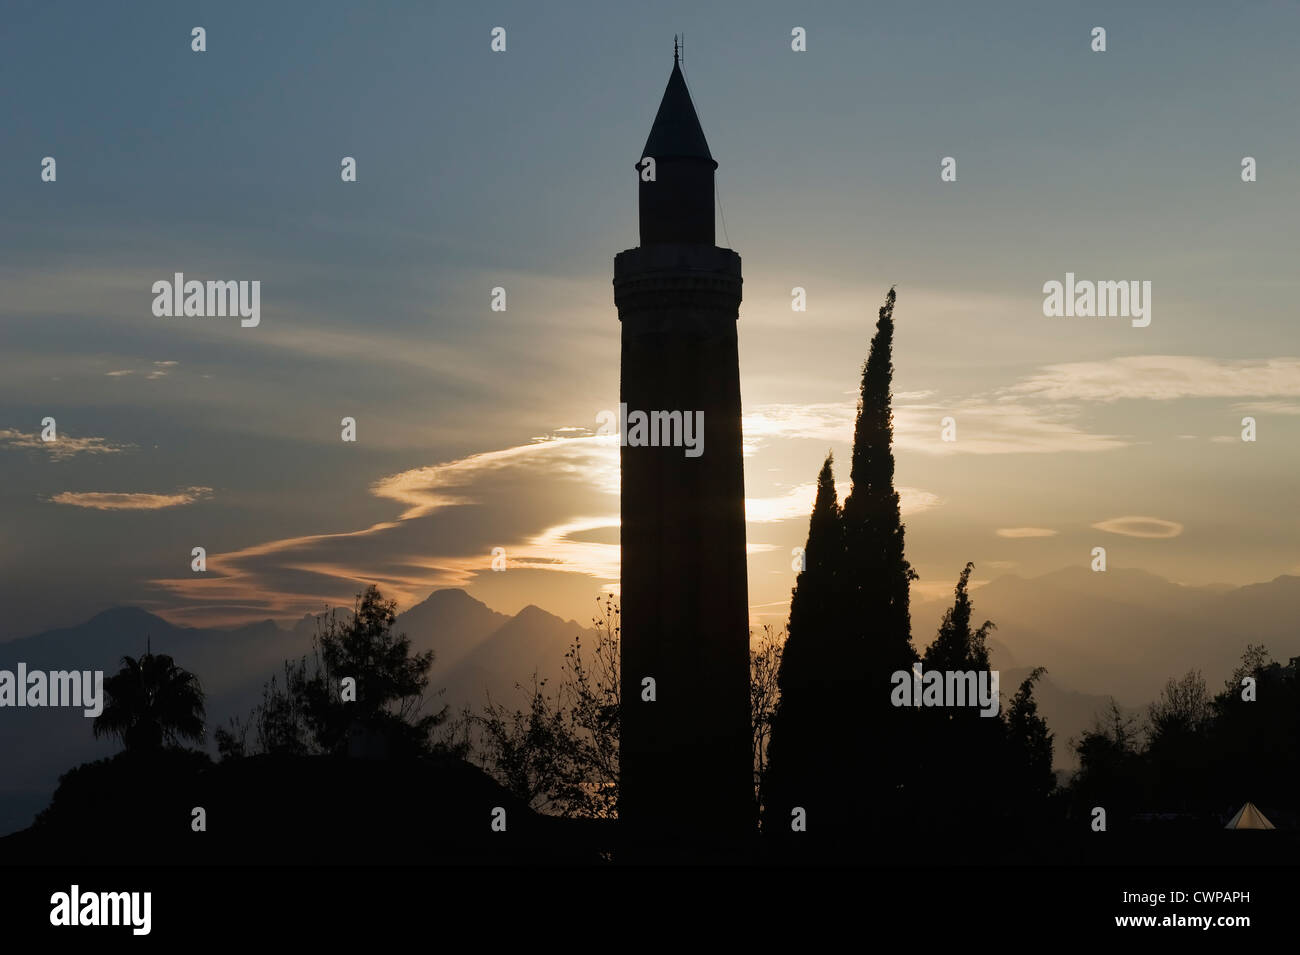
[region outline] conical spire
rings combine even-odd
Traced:
[[[680,158],[706,159],[716,168],[717,164],[711,155],[707,142],[681,71],[675,42],[674,66],[645,146],[641,156],[653,156],[657,160]]]

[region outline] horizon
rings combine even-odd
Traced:
[[[37,636],[49,631],[78,626],[105,614],[121,610],[141,611],[179,629],[231,631],[270,622],[282,631],[291,632],[306,620],[319,618],[341,610],[350,612],[353,604],[339,603],[314,612],[308,610],[297,616],[269,616],[245,619],[239,622],[198,626],[169,619],[166,615],[137,604],[121,603],[103,607],[76,621],[0,638],[0,644]],[[492,611],[513,619],[531,607],[564,622],[588,628],[590,621],[558,613],[538,603],[531,602],[515,607],[495,605],[476,595],[469,587],[438,587],[407,605],[399,604],[396,611],[399,616],[425,603],[438,593],[447,592],[461,593]],[[1144,568],[1116,566],[1108,568],[1108,573],[1117,574],[1131,573],[1152,577],[1181,588],[1222,592],[1275,583],[1282,578],[1300,578],[1300,574],[1278,574],[1269,579],[1252,581],[1242,584],[1230,584],[1223,581],[1193,584],[1164,577]],[[1008,572],[984,580],[973,578],[969,583],[973,603],[983,588],[1007,578],[1029,582],[1074,571],[1083,572],[1087,569],[1074,564],[1030,575]],[[912,606],[944,605],[950,595],[941,594],[913,601]],[[934,636],[918,634],[913,618],[912,642],[919,647],[925,647]],[[751,627],[751,636],[757,628]]]

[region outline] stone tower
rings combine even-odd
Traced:
[[[739,255],[715,246],[714,173],[716,168],[674,52],[673,69],[647,141],[638,162],[640,245],[615,256],[614,297],[621,325],[621,743],[620,829],[628,857],[676,857],[735,849],[754,831],[750,723],[745,517],[737,326],[742,281]],[[673,445],[678,421],[703,425],[695,448]],[[647,679],[653,680],[654,701],[648,701]]]

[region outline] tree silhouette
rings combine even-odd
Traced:
[[[1040,813],[1045,807],[1043,800],[1057,787],[1052,767],[1053,751],[1053,736],[1045,720],[1038,713],[1037,703],[1033,695],[1033,686],[1046,672],[1045,667],[1036,667],[1022,682],[1006,711],[1005,718],[1008,747],[1008,783],[1013,795],[1017,798],[1018,808],[1037,809]]]
[[[857,735],[843,751],[845,777],[855,795],[864,838],[873,843],[899,838],[897,820],[916,809],[914,770],[918,728],[912,714],[890,704],[892,673],[909,670],[918,657],[911,643],[909,605],[910,582],[918,577],[904,556],[904,528],[894,479],[892,391],[893,312],[897,293],[891,287],[882,306],[863,369],[851,464],[851,490],[843,504],[844,564],[836,579],[842,592],[841,628],[853,642],[839,665],[854,677],[853,711],[839,717],[838,725]]]
[[[106,699],[102,713],[93,721],[94,736],[118,736],[128,751],[155,751],[185,739],[198,742],[203,739],[205,714],[203,693],[196,675],[177,667],[170,655],[147,652],[139,658],[122,656],[122,670],[105,681],[104,688]]]
[[[956,670],[989,670],[989,658],[986,641],[988,633],[995,629],[994,623],[986,620],[976,631],[971,631],[972,607],[968,592],[969,579],[974,567],[974,563],[968,562],[959,577],[954,594],[954,606],[946,610],[936,639],[926,650],[922,658],[924,669]]]
[[[295,689],[305,701],[306,714],[321,750],[335,753],[358,748],[391,755],[414,755],[431,750],[431,733],[446,718],[446,707],[437,713],[423,714],[424,698],[434,657],[432,650],[412,655],[409,637],[392,631],[396,616],[396,601],[384,599],[377,587],[371,584],[358,598],[352,616],[346,620],[332,614],[324,631],[317,638],[320,665],[310,678],[300,681]],[[343,679],[355,679],[355,700],[345,699],[342,692]]]
[[[565,653],[560,684],[553,697],[546,689],[547,681],[534,677],[524,708],[512,709],[489,697],[482,711],[466,713],[466,721],[475,734],[473,752],[482,765],[516,796],[537,810],[568,817],[615,819],[619,811],[620,607],[613,597],[606,597],[593,620],[596,636],[590,657],[584,655],[581,633]]]
[[[217,730],[218,747],[223,756],[237,757],[257,752],[292,755],[345,754],[395,757],[417,756],[446,749],[432,734],[446,720],[447,706],[435,713],[423,713],[434,651],[412,654],[408,636],[393,632],[397,602],[385,599],[373,584],[357,597],[351,616],[331,613],[314,640],[313,657],[285,662],[282,687],[274,675],[264,687],[262,703],[253,711],[248,725],[232,719],[230,730]],[[355,699],[344,695],[345,679],[355,680]],[[255,747],[248,746],[247,734],[251,726],[256,732]]]
[[[912,799],[927,807],[933,833],[958,831],[1001,815],[1007,792],[1007,733],[1000,711],[997,718],[983,715],[982,708],[967,700],[967,705],[918,708],[906,716],[913,723],[916,751],[913,757],[915,788]],[[945,611],[936,637],[922,655],[922,671],[938,671],[980,674],[991,672],[986,637],[995,627],[989,620],[972,630],[972,607],[968,587],[974,564],[967,562],[954,589],[954,604]],[[969,785],[975,779],[982,780],[979,786]],[[958,801],[952,797],[955,792],[962,793]]]
[[[1206,777],[1212,755],[1207,745],[1211,728],[1212,702],[1200,671],[1192,670],[1180,680],[1169,679],[1159,698],[1148,707],[1148,738],[1145,755],[1153,786],[1150,794],[1161,806],[1189,809],[1200,788],[1197,783]]]
[[[892,808],[906,802],[914,722],[890,705],[891,675],[917,660],[910,638],[909,587],[916,575],[904,556],[904,532],[898,495],[893,485],[892,346],[895,290],[889,289],[863,367],[851,462],[851,490],[841,509],[837,505],[830,457],[821,469],[802,570],[792,596],[789,636],[779,675],[781,695],[772,725],[767,832],[783,831],[795,807],[822,824],[854,814],[848,838],[823,825],[824,845],[837,855],[854,853],[853,842],[897,830]]]
[[[1071,793],[1077,817],[1087,819],[1092,806],[1106,806],[1110,826],[1118,822],[1141,801],[1144,789],[1144,768],[1142,764],[1140,744],[1140,721],[1136,715],[1123,713],[1112,698],[1106,713],[1096,719],[1093,728],[1083,733],[1073,744],[1080,767],[1073,780]]]
[[[1206,735],[1214,761],[1211,768],[1216,809],[1234,812],[1245,798],[1256,800],[1258,805],[1293,806],[1300,802],[1300,658],[1291,658],[1286,666],[1272,660],[1264,646],[1249,645],[1240,663],[1212,704],[1212,719]],[[1244,679],[1253,678],[1253,699],[1246,699]]]
[[[839,580],[847,599],[848,620],[852,633],[863,641],[870,685],[880,698],[888,699],[889,677],[895,670],[908,669],[917,658],[911,643],[909,605],[910,582],[918,577],[904,556],[904,535],[899,496],[894,487],[892,388],[893,311],[897,294],[891,287],[879,312],[877,325],[863,369],[851,464],[851,489],[842,509],[845,561]]]
[[[782,828],[796,805],[817,810],[834,799],[827,774],[842,743],[831,734],[842,692],[849,645],[835,578],[843,563],[843,537],[833,473],[833,458],[828,454],[820,473],[803,561],[792,595],[788,632],[776,677],[780,697],[772,713],[763,804],[765,808],[764,828],[770,831]]]
[[[780,696],[778,680],[785,644],[789,641],[769,625],[764,625],[756,645],[750,645],[750,686],[752,742],[755,804],[761,821],[768,794],[769,755],[771,734],[776,709]]]
[[[515,795],[539,811],[561,816],[594,819],[616,819],[619,805],[620,609],[615,597],[598,601],[598,613],[593,619],[595,638],[586,650],[582,634],[577,634],[564,656],[559,684],[552,690],[535,674],[522,705],[512,708],[489,698],[481,711],[467,711],[459,724],[471,731],[471,757]],[[763,798],[771,720],[777,700],[776,676],[784,642],[781,635],[766,627],[750,650],[751,727],[756,801]]]

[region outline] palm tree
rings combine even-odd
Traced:
[[[172,658],[164,653],[156,655],[147,650],[146,654],[137,659],[124,655],[120,672],[105,681],[106,702],[102,713],[94,721],[93,730],[96,737],[118,735],[128,750],[157,750],[166,745],[175,745],[182,739],[202,741],[204,733],[204,695],[196,675],[177,667]]]

